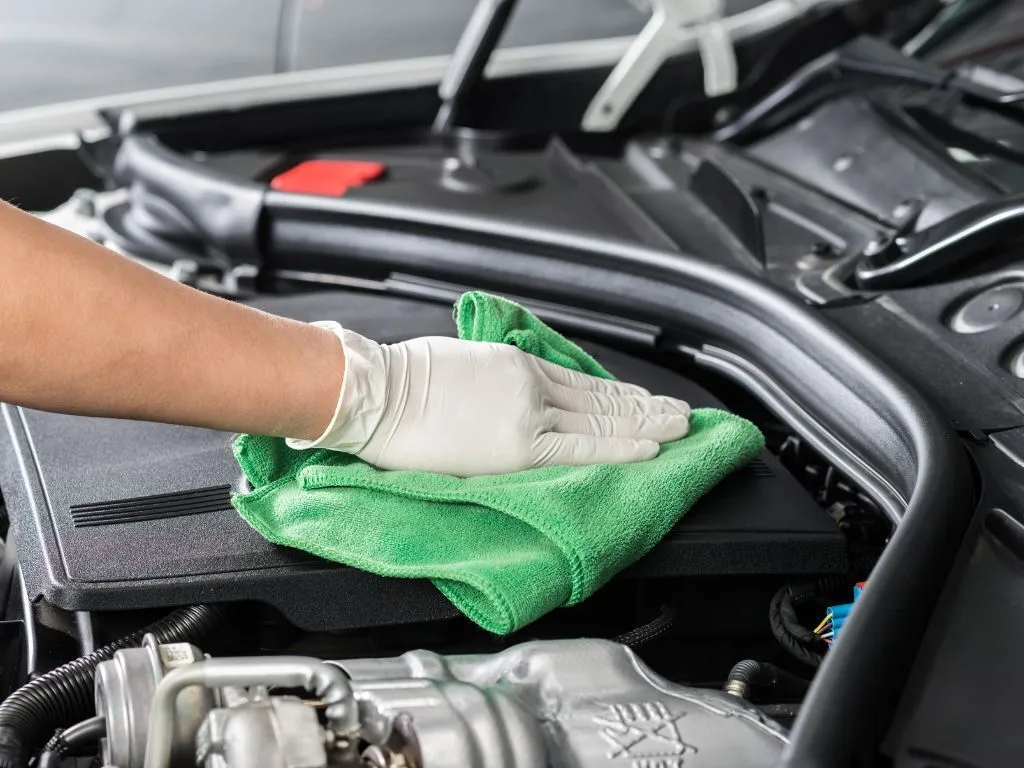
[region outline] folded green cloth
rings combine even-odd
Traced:
[[[508,475],[461,478],[432,473],[380,470],[350,455],[322,450],[293,451],[282,439],[243,435],[234,442],[235,455],[249,482],[250,491],[233,495],[233,504],[245,520],[270,541],[388,577],[429,578],[455,606],[484,629],[501,635],[517,630],[558,606],[577,604],[656,545],[703,493],[762,451],[764,438],[755,426],[738,416],[712,409],[694,410],[689,437],[664,446],[656,459],[635,464],[539,468]],[[514,303],[476,291],[462,296],[456,306],[456,323],[461,338],[514,344],[533,354],[577,370],[612,378],[591,356]]]

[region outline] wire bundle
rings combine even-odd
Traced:
[[[813,631],[815,635],[819,637],[827,646],[831,647],[834,641],[835,631],[832,625],[834,616],[830,609],[825,617]]]
[[[820,666],[824,650],[818,637],[800,622],[796,605],[813,593],[799,591],[796,596],[788,585],[778,591],[771,601],[769,612],[769,623],[773,634],[782,647],[794,657],[810,667]]]

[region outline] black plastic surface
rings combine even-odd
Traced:
[[[247,526],[228,505],[226,487],[241,479],[230,449],[231,435],[200,429],[49,414],[4,406],[3,487],[29,590],[68,610],[96,610],[246,599],[269,602],[302,627],[322,629],[429,620],[454,616],[454,609],[427,582],[382,579],[269,544]],[[792,477],[767,453],[757,462],[733,476],[704,498],[655,551],[630,571],[633,576],[664,576],[762,574],[783,575],[836,573],[845,570],[845,543],[831,521]],[[384,342],[418,335],[453,333],[449,306],[364,294],[332,293],[261,301],[264,309],[305,320],[333,318]],[[685,398],[695,405],[719,405],[710,394],[670,371],[611,350],[588,345],[613,373],[654,390]]]
[[[981,444],[972,448],[985,488],[974,524],[951,575],[918,658],[897,718],[886,739],[885,748],[896,768],[999,768],[1018,765],[1024,748],[1024,730],[1018,727],[1019,691],[1024,678],[1024,668],[1019,664],[1021,644],[1024,639],[1024,613],[1019,609],[1024,582],[1024,521],[1019,510],[1024,499],[1024,483],[1021,479],[1021,429],[994,436],[1012,438],[999,447],[1006,455],[1001,457],[993,445]]]
[[[1022,614],[1016,607],[1024,581],[1023,545],[1024,524],[1003,510],[989,512],[989,526],[973,546],[971,570],[958,588],[957,600],[943,622],[944,638],[927,664],[931,672],[922,690],[914,691],[914,711],[911,726],[902,734],[894,765],[898,768],[930,768],[934,766],[967,766],[989,768],[1017,765],[1024,750],[1024,731],[1018,725],[1018,689],[1024,677],[1018,664],[1022,634]]]
[[[131,179],[131,201],[111,208],[105,216],[106,234],[127,251],[164,263],[186,257],[223,264],[225,255],[232,263],[259,264],[263,255],[260,243],[265,184],[277,173],[309,157],[381,162],[387,169],[386,179],[349,190],[345,198],[393,204],[414,203],[467,214],[490,214],[499,211],[513,221],[528,220],[614,238],[634,239],[661,246],[668,241],[652,222],[642,216],[619,189],[605,183],[597,167],[576,157],[557,138],[542,150],[496,152],[481,148],[484,140],[467,135],[460,138],[462,149],[455,153],[437,143],[397,147],[364,147],[347,150],[284,154],[268,151],[261,162],[257,156],[218,158],[202,163],[171,151],[153,136],[131,134],[122,141],[115,164],[118,180]],[[276,191],[268,195],[301,202],[308,196]]]
[[[868,303],[828,308],[823,313],[853,336],[871,344],[874,351],[936,402],[959,429],[989,431],[1024,425],[1024,380],[1015,377],[1008,368],[1008,356],[1024,339],[1024,313],[1011,314],[1000,323],[976,333],[957,332],[964,324],[956,318],[958,311],[969,301],[990,288],[1019,283],[1022,271],[1015,268],[955,282],[896,292]]]
[[[139,231],[185,248],[191,246],[214,261],[228,257],[236,261],[254,261],[258,253],[258,225],[264,187],[199,164],[184,165],[178,162],[178,157],[151,136],[130,135],[124,138],[117,154],[114,172],[118,181],[130,185],[132,200],[126,214],[112,227],[124,237]],[[159,260],[159,251],[154,251],[148,257]]]
[[[897,209],[905,202],[919,200],[925,206],[920,218],[921,226],[927,226],[965,208],[989,199],[994,193],[970,181],[949,162],[941,161],[918,143],[898,132],[874,110],[867,98],[857,95],[829,102],[798,122],[750,147],[751,156],[782,172],[791,175],[860,211],[870,214],[881,222],[898,223]]]

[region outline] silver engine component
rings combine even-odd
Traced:
[[[493,655],[445,657],[419,650],[396,658],[330,662],[294,657],[197,660],[167,671],[155,686],[134,683],[134,676],[152,675],[156,668],[130,664],[135,655],[162,651],[154,646],[121,651],[97,669],[97,703],[108,724],[107,765],[139,768],[138,756],[145,750],[144,768],[166,768],[169,764],[223,768],[313,768],[367,764],[380,768],[535,768],[539,766],[598,766],[644,768],[759,768],[775,764],[788,740],[784,731],[747,703],[717,691],[677,686],[655,675],[627,648],[601,639],[530,642]],[[212,692],[214,706],[189,710],[180,695],[191,694],[197,684]],[[148,735],[142,744],[138,728],[124,727],[122,717],[148,710]],[[270,686],[307,689],[317,698],[271,695]]]
[[[196,763],[207,768],[230,768],[234,766],[260,766],[266,768],[317,768],[328,765],[327,736],[319,722],[316,710],[302,700],[293,697],[271,696],[261,693],[234,707],[216,710],[209,715],[200,729],[196,741]]]
[[[107,734],[102,743],[103,764],[129,768],[142,768],[152,700],[158,683],[173,669],[199,661],[205,657],[199,649],[187,643],[158,645],[152,635],[146,635],[141,647],[119,650],[111,660],[97,665],[95,680],[95,700],[97,712],[106,718]],[[196,731],[215,704],[214,691],[195,685],[181,694],[176,702],[178,710],[176,720],[178,730],[172,762],[175,766],[194,765],[192,742]]]

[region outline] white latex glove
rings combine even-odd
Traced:
[[[678,399],[654,396],[641,387],[588,376],[547,362],[511,346],[438,337],[421,338],[384,346],[331,322],[317,322],[340,337],[345,353],[345,373],[335,417],[322,436],[314,441],[288,439],[288,445],[295,449],[326,448],[354,454],[383,469],[424,470],[460,476],[502,474],[542,466],[634,462],[655,457],[660,443],[677,440],[688,434],[690,407]]]

